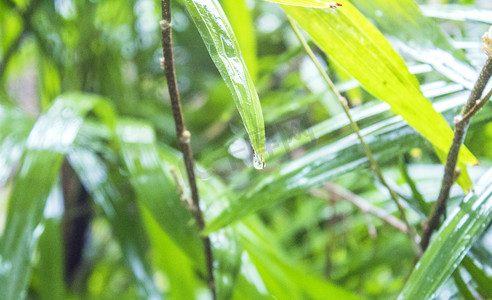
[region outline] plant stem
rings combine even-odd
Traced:
[[[490,93],[483,99],[479,101],[484,90],[492,74],[492,58],[489,57],[485,64],[473,89],[466,104],[462,110],[461,114],[455,118],[455,130],[453,140],[446,160],[445,169],[440,192],[437,200],[424,226],[423,234],[421,244],[422,251],[425,251],[429,244],[433,232],[438,228],[440,219],[445,212],[447,201],[449,197],[450,190],[455,180],[455,174],[459,151],[464,141],[469,125],[471,117],[481,108],[492,94]]]
[[[172,35],[171,12],[170,0],[161,0],[162,12],[161,30],[162,34],[162,42],[164,58],[163,64],[164,70],[166,76],[176,130],[177,137],[179,141],[179,145],[184,158],[192,199],[192,205],[191,209],[193,213],[200,231],[204,230],[205,223],[199,203],[199,197],[194,169],[193,155],[190,144],[191,133],[186,129],[182,112],[180,98],[177,83],[172,46]],[[213,269],[213,256],[211,242],[209,236],[203,236],[202,239],[204,247],[208,280],[208,285],[211,291],[213,299],[216,299],[216,290]]]
[[[420,249],[418,245],[417,237],[415,229],[410,225],[406,216],[403,206],[400,201],[399,196],[391,188],[386,181],[378,164],[369,146],[365,142],[360,132],[359,127],[352,117],[350,111],[346,98],[342,96],[317,59],[304,38],[295,25],[293,20],[289,15],[287,17],[296,35],[309,56],[341,104],[346,115],[349,120],[352,127],[357,136],[364,151],[369,160],[371,168],[380,182],[388,191],[392,200],[394,201],[398,208],[402,220],[406,225],[408,229],[407,234],[409,237],[416,255],[420,255]]]

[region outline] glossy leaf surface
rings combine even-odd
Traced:
[[[84,117],[91,110],[99,111],[104,119],[110,122],[110,115],[106,112],[107,104],[97,97],[77,94],[60,96],[48,112],[38,119],[27,140],[27,149],[23,157],[10,197],[6,224],[0,242],[0,286],[4,288],[1,295],[3,299],[23,299],[31,272],[31,257],[43,228],[40,224],[47,198],[58,177],[61,164],[65,155],[69,150],[78,133]]]
[[[237,40],[224,12],[217,0],[184,0],[186,7],[197,27],[211,56],[221,75],[225,81],[232,95],[247,131],[252,145],[256,154],[254,165],[258,168],[263,168],[265,153],[265,133],[263,117],[259,98],[241,53]]]
[[[232,199],[230,206],[226,207],[208,224],[207,231],[214,231],[258,210],[272,205],[291,196],[304,192],[309,188],[319,185],[340,175],[351,171],[368,167],[368,162],[355,134],[351,134],[332,143],[327,144],[297,159],[291,161],[254,183],[241,195],[236,199]],[[379,162],[384,162],[416,147],[425,146],[425,142],[400,116],[387,118],[360,131]],[[338,117],[334,117],[306,131],[303,135],[315,139],[341,128],[345,122],[338,122]],[[449,98],[435,104],[436,110],[441,112],[459,107],[464,103],[466,96],[462,95]],[[366,110],[355,110],[354,116],[358,118],[365,118],[386,111],[387,107],[383,105],[374,106],[368,105]],[[294,141],[296,146],[306,143],[308,139]]]
[[[445,222],[416,266],[398,299],[429,299],[435,294],[437,290],[451,275],[465,256],[475,241],[486,229],[492,220],[492,182],[489,176],[482,186],[477,187],[477,194],[471,193],[464,199],[459,208],[456,208],[454,212],[448,216]]]
[[[299,6],[307,7],[326,8],[334,8],[338,6],[337,2],[333,1],[325,0],[266,0],[268,1],[286,5]]]
[[[133,272],[137,286],[138,291],[142,299],[150,299],[155,300],[162,299],[161,294],[155,285],[150,267],[146,260],[146,248],[148,243],[142,223],[140,219],[137,203],[134,202],[133,193],[122,193],[123,185],[127,183],[121,176],[118,170],[109,170],[97,155],[90,151],[78,147],[70,153],[68,158],[71,165],[74,169],[85,187],[89,191],[97,206],[101,208],[111,225],[116,238],[119,243],[125,258]]]

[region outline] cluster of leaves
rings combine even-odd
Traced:
[[[407,299],[492,297],[490,234],[487,230],[492,218],[492,181],[490,166],[491,106],[487,106],[473,119],[469,138],[459,157],[461,189],[453,189],[450,213],[422,258],[414,267],[415,255],[405,232],[409,228],[396,218],[396,207],[374,178],[367,159],[338,102],[301,47],[287,21],[286,14],[305,30],[340,90],[351,103],[351,112],[392,187],[405,202],[408,219],[419,232],[439,189],[442,167],[453,133],[448,124],[466,100],[485,58],[478,53],[480,36],[490,24],[470,6],[443,5],[439,21],[426,16],[436,14],[435,6],[419,6],[412,0],[293,1],[199,0],[185,0],[173,4],[173,30],[178,78],[188,130],[192,133],[192,146],[197,161],[198,187],[214,257],[214,271],[219,299],[323,299],[394,298]],[[187,205],[190,197],[181,156],[176,150],[174,125],[160,66],[160,7],[158,1],[6,0],[0,2],[0,195],[2,232],[0,239],[0,299],[165,299],[193,299],[209,294],[205,281],[205,259],[199,231]],[[253,160],[259,168],[265,159],[268,167],[260,172],[252,167]],[[456,44],[468,39],[467,53]],[[448,33],[441,31],[440,22],[450,28]],[[466,169],[478,160],[483,166]]]

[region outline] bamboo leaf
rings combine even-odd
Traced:
[[[250,214],[300,193],[304,193],[306,189],[317,186],[342,174],[352,171],[368,167],[367,158],[359,145],[355,133],[324,145],[300,158],[290,161],[279,167],[269,175],[264,176],[246,188],[244,193],[234,199],[219,213],[215,213],[213,219],[209,221],[206,232],[212,232],[228,225]],[[426,147],[426,142],[399,116],[394,117],[387,117],[372,125],[362,129],[361,133],[378,161],[382,163],[396,157],[416,147]],[[340,122],[340,118],[336,116],[307,130],[301,135],[313,139],[318,139],[346,125],[346,120]],[[435,104],[437,111],[449,111],[462,105],[466,99],[462,95],[448,98]],[[363,110],[355,109],[354,116],[361,119],[374,116],[387,110],[386,105],[367,105]],[[308,142],[308,139],[297,139],[293,143],[287,142],[288,145],[300,146]]]
[[[489,177],[487,183],[482,186],[477,187],[478,193],[471,193],[464,199],[459,208],[450,214],[432,242],[416,266],[409,279],[398,298],[399,299],[428,299],[432,297],[440,286],[450,277],[467,253],[470,248],[477,239],[485,230],[492,220],[492,182]]]
[[[118,123],[117,128],[117,135],[122,155],[133,185],[139,199],[149,210],[155,220],[161,227],[192,260],[197,268],[203,270],[205,263],[202,243],[199,237],[198,229],[190,212],[185,206],[186,204],[178,195],[179,188],[177,184],[184,184],[183,177],[178,166],[174,166],[181,160],[177,154],[169,150],[157,148],[154,131],[150,126],[140,122],[126,120]],[[215,233],[210,236],[214,258],[214,270],[216,279],[217,293],[222,299],[229,299],[232,295],[240,267],[242,248],[233,230],[229,228]],[[216,189],[220,188],[217,181],[216,184],[200,184],[198,189],[202,192],[204,203],[204,216],[208,216],[207,209],[212,210],[216,205],[220,205],[221,200],[217,196]]]
[[[204,265],[203,246],[198,236],[198,229],[190,212],[186,207],[186,203],[179,198],[177,189],[170,167],[165,165],[161,162],[156,144],[154,131],[148,124],[128,120],[118,122],[117,129],[117,137],[124,164],[129,173],[130,179],[138,198],[147,208],[161,227],[192,260],[198,265]]]
[[[142,223],[138,214],[132,193],[122,193],[127,182],[120,174],[119,170],[112,170],[108,169],[98,156],[94,152],[77,146],[75,149],[71,151],[68,158],[71,165],[76,172],[84,186],[89,191],[97,206],[101,208],[110,223],[116,237],[119,243],[126,260],[133,272],[139,294],[144,299],[162,299],[162,295],[155,285],[152,273],[146,259],[146,247],[148,243]]]
[[[339,1],[343,6],[333,10],[327,10],[287,6],[283,7],[286,12],[297,21],[300,25],[329,57],[338,63],[350,74],[368,91],[378,98],[387,102],[394,112],[402,116],[409,124],[425,137],[437,148],[445,153],[449,150],[453,134],[444,118],[433,109],[431,102],[424,97],[414,76],[410,74],[404,62],[378,30],[358,11],[347,1]],[[477,164],[477,160],[466,148],[462,148],[459,157],[460,161],[469,164]]]
[[[221,75],[228,86],[249,136],[252,145],[255,152],[254,166],[259,169],[264,168],[265,146],[265,133],[263,117],[260,102],[252,80],[240,51],[239,46],[232,29],[218,1],[216,0],[185,0],[184,2],[189,13],[194,21],[211,56]]]
[[[441,29],[436,21],[423,15],[415,1],[411,0],[356,0],[351,2],[366,16],[371,19],[382,32],[392,37],[392,44],[400,51],[411,56],[418,61],[430,64],[437,71],[454,81],[472,90],[475,81],[478,77],[478,73],[471,67],[464,54],[464,52],[453,47],[449,38]]]
[[[61,300],[66,299],[65,292],[64,255],[63,248],[61,219],[63,207],[63,199],[62,192],[59,186],[55,186],[50,195],[47,202],[47,206],[45,212],[45,218],[42,223],[43,231],[39,239],[39,244],[38,248],[39,254],[39,260],[36,271],[39,284],[38,291],[41,300]]]
[[[4,106],[0,106],[0,167],[0,187],[4,185],[6,181],[11,174],[14,167],[21,157],[24,150],[27,137],[34,123],[34,121],[24,115],[18,110]]]
[[[236,36],[243,57],[250,75],[254,83],[256,80],[258,71],[257,48],[253,22],[254,23],[252,10],[248,8],[248,6],[245,0],[223,0],[222,5],[226,14],[227,15]]]
[[[20,165],[9,199],[9,204],[6,223],[0,242],[0,290],[2,299],[22,299],[26,297],[26,290],[31,272],[31,257],[43,228],[39,226],[47,198],[58,177],[59,170],[64,157],[78,133],[84,117],[91,110],[97,111],[101,113],[102,118],[110,122],[111,118],[106,102],[97,97],[78,94],[72,94],[59,97],[49,111],[37,121],[27,140],[27,148]]]

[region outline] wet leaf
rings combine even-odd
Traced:
[[[326,8],[334,8],[340,5],[336,2],[335,1],[323,0],[266,0],[268,1],[286,5],[299,6],[307,7]]]
[[[111,122],[111,110],[106,108],[108,104],[98,97],[78,94],[71,94],[59,97],[47,113],[39,118],[28,137],[26,149],[9,198],[8,212],[4,230],[0,242],[0,285],[2,289],[2,299],[12,299],[16,300],[25,298],[27,285],[31,274],[31,258],[39,237],[43,231],[43,226],[39,226],[47,198],[58,177],[59,172],[64,156],[70,148],[78,133],[84,117],[91,110],[99,112],[101,117],[109,123]]]
[[[475,81],[478,77],[477,71],[473,69],[465,57],[464,52],[453,47],[450,39],[441,29],[436,21],[423,15],[415,1],[411,0],[356,0],[351,2],[366,16],[372,20],[381,31],[392,38],[392,43],[399,51],[411,56],[416,60],[422,62],[432,65],[434,69],[450,79],[472,90]]]
[[[492,182],[488,176],[485,182],[477,187],[477,193],[471,193],[464,199],[459,208],[456,208],[454,212],[448,216],[445,222],[435,236],[430,245],[416,266],[409,279],[398,298],[399,299],[428,299],[432,297],[443,283],[450,277],[469,250],[473,244],[486,229],[492,220]]]
[[[170,166],[164,165],[161,161],[155,141],[155,134],[152,128],[144,123],[133,121],[119,121],[117,128],[117,136],[121,153],[125,167],[128,171],[130,180],[139,201],[145,205],[161,228],[169,235],[184,252],[188,254],[197,265],[204,264],[203,246],[198,236],[198,229],[190,211],[186,207],[186,203],[180,199]]]
[[[138,209],[133,197],[133,194],[129,192],[123,193],[127,181],[122,178],[119,170],[109,170],[98,156],[93,152],[89,150],[78,147],[71,151],[68,158],[71,165],[76,172],[84,186],[90,193],[97,206],[101,208],[109,222],[116,238],[119,243],[125,258],[133,272],[138,292],[142,299],[150,299],[155,300],[162,299],[162,295],[155,285],[152,272],[146,258],[146,249],[148,242],[143,225],[140,218]]]
[[[214,212],[214,218],[208,224],[206,231],[212,232],[238,220],[260,209],[268,207],[299,193],[303,193],[309,188],[314,187],[348,172],[368,168],[368,160],[359,144],[355,133],[324,145],[300,158],[290,161],[279,167],[270,174],[263,177],[246,188],[244,193],[232,199],[230,205],[223,208],[220,213]],[[387,118],[360,130],[366,142],[371,148],[377,160],[382,163],[398,156],[415,147],[426,147],[426,142],[399,116]],[[292,144],[288,141],[284,143],[297,147],[314,139],[318,139],[345,126],[347,120],[340,122],[339,116],[334,117],[307,130],[301,135],[307,138],[294,140]],[[434,105],[439,112],[451,110],[461,106],[466,99],[466,95],[457,95],[441,101]],[[367,105],[364,110],[354,109],[354,116],[360,119],[372,117],[387,110],[386,105]],[[276,155],[282,154],[285,149],[281,149]]]
[[[233,31],[218,1],[216,0],[184,0],[186,7],[196,25],[211,56],[220,73],[227,85],[232,95],[247,131],[254,150],[256,154],[254,163],[255,167],[261,169],[264,167],[265,147],[265,133],[263,117],[260,102],[252,80],[250,76],[242,55],[237,41]]]
[[[157,147],[153,129],[145,123],[127,120],[118,122],[117,131],[120,148],[133,185],[139,199],[148,210],[158,224],[192,260],[197,268],[204,270],[205,262],[203,247],[196,224],[190,212],[184,199],[180,199],[180,191],[184,193],[182,197],[187,198],[184,187],[179,185],[185,185],[186,179],[178,164],[182,159],[177,153],[169,149]],[[213,233],[210,237],[214,259],[214,270],[216,281],[217,293],[221,299],[228,299],[232,296],[240,267],[242,248],[233,229],[230,228]],[[203,204],[204,216],[212,215],[217,206],[226,205],[223,198],[219,197],[220,183],[217,179],[209,178],[207,183],[199,181],[199,189]]]
[[[425,137],[437,148],[446,154],[451,144],[453,133],[445,119],[432,108],[432,104],[423,96],[416,78],[409,73],[404,61],[392,48],[388,42],[378,30],[358,11],[347,1],[339,1],[343,6],[334,10],[327,10],[287,6],[282,7],[309,34],[320,48],[332,59],[338,63],[368,91],[378,98],[388,103],[394,112],[402,116],[409,124]],[[477,164],[477,160],[466,148],[462,148],[459,157],[460,161],[469,164]]]
[[[43,231],[39,239],[38,251],[39,253],[39,261],[34,275],[37,275],[39,286],[39,296],[41,300],[61,300],[66,299],[65,292],[65,278],[64,253],[63,248],[61,219],[63,211],[63,203],[62,192],[59,186],[55,186],[50,195],[47,202],[47,206],[44,214],[45,218],[42,223]]]

